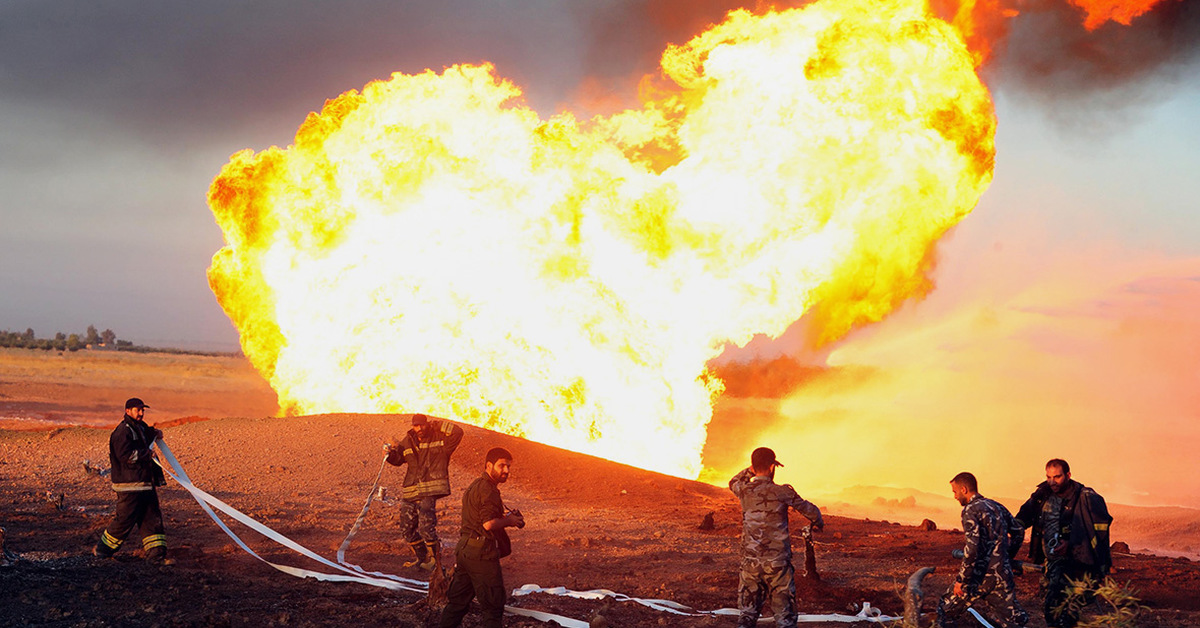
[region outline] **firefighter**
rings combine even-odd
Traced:
[[[397,444],[387,443],[383,445],[389,463],[396,466],[407,465],[401,496],[401,534],[414,552],[415,560],[405,563],[406,567],[418,566],[431,571],[439,563],[440,541],[437,534],[436,505],[437,500],[450,494],[448,465],[451,456],[462,440],[463,431],[461,427],[447,421],[431,420],[424,414],[413,414],[411,421],[411,428]]]
[[[1031,561],[1037,563],[1046,562],[1042,584],[1045,595],[1043,612],[1048,626],[1075,627],[1079,619],[1077,610],[1066,605],[1068,580],[1079,581],[1087,577],[1097,582],[1106,578],[1112,566],[1109,530],[1112,520],[1103,497],[1090,488],[1072,479],[1069,463],[1056,457],[1045,464],[1046,481],[1040,484],[1018,512],[1016,519],[1024,526],[1031,527],[1030,552]],[[1092,594],[1085,591],[1085,599]]]
[[[155,461],[152,446],[155,440],[162,438],[162,431],[149,425],[144,421],[145,411],[148,407],[139,397],[126,400],[124,418],[110,435],[109,446],[112,488],[117,494],[116,510],[112,521],[102,534],[92,553],[100,557],[111,557],[121,546],[128,535],[138,527],[146,560],[154,564],[169,565],[175,562],[167,557],[167,547],[162,515],[156,487],[166,485],[163,470]]]

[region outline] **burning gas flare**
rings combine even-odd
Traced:
[[[824,343],[885,316],[905,300],[927,293],[934,243],[973,208],[993,177],[993,107],[960,35],[916,0],[825,1],[804,8],[756,15],[742,11],[661,57],[665,83],[650,90],[643,107],[582,123],[567,113],[544,120],[522,103],[520,90],[486,65],[391,77],[337,97],[303,123],[291,148],[237,152],[211,185],[208,201],[228,243],[214,257],[208,279],[220,303],[239,329],[243,349],[279,394],[282,412],[428,412],[662,472],[695,478],[720,381],[705,368],[727,342],[743,344],[757,333],[775,336],[812,308]]]
[[[1133,20],[1149,11],[1165,0],[1069,0],[1069,3],[1084,10],[1086,14],[1084,25],[1089,30],[1094,30],[1110,21],[1127,26],[1131,25]]]

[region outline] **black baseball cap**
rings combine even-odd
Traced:
[[[751,457],[752,466],[757,469],[766,469],[769,465],[774,464],[781,467],[784,465],[776,459],[774,451],[771,448],[761,447],[754,450]]]
[[[141,399],[134,397],[136,398],[131,398],[126,401],[125,406],[126,410],[133,408],[150,408]]]

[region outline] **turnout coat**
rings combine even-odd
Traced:
[[[450,495],[450,487],[448,471],[449,459],[462,440],[464,429],[452,423],[430,419],[427,440],[421,441],[414,430],[409,430],[401,442],[388,453],[387,461],[394,466],[407,465],[402,491],[402,500],[415,501],[426,497],[439,498]]]

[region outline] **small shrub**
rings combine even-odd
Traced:
[[[1064,602],[1057,608],[1058,612],[1067,611],[1078,614],[1094,600],[1099,614],[1081,619],[1078,628],[1134,628],[1142,607],[1134,589],[1128,583],[1122,584],[1109,576],[1098,582],[1089,574],[1078,580],[1069,579]]]

